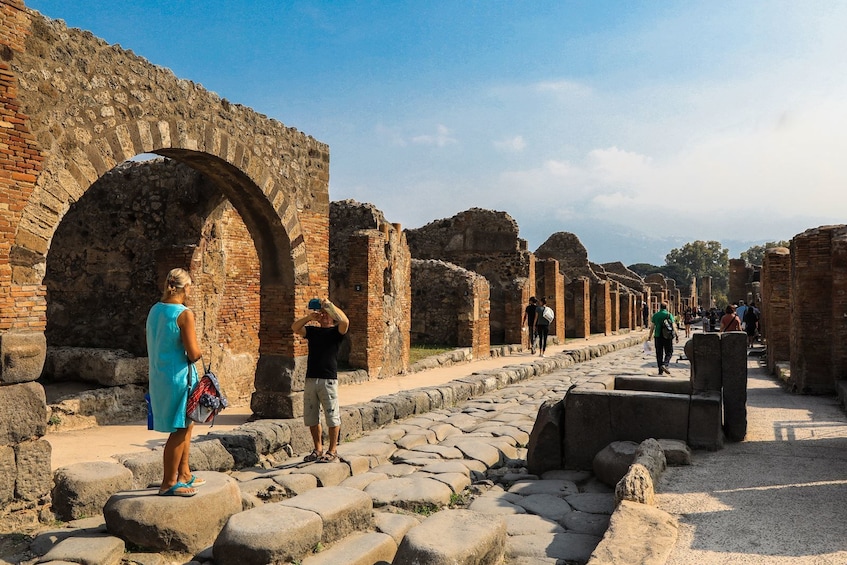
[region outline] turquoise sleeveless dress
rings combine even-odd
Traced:
[[[190,364],[191,373],[189,377],[189,361],[183,345],[177,319],[180,314],[187,309],[185,305],[159,302],[152,307],[146,320],[146,335],[149,364],[149,390],[155,431],[170,433],[188,426],[186,412],[189,378],[192,389],[198,380],[195,365]]]

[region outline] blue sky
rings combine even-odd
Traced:
[[[534,251],[553,231],[577,233],[595,262],[613,261],[662,263],[667,250],[696,239],[721,240],[734,258],[753,243],[788,239],[810,227],[847,221],[847,3],[834,1],[787,2],[779,1],[466,1],[316,2],[188,0],[174,1],[30,0],[28,6],[132,51],[234,102],[241,103],[327,143],[331,150],[330,197],[374,203],[391,220],[413,228],[475,206],[509,212]]]

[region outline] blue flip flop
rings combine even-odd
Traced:
[[[190,480],[186,484],[190,487],[194,488],[202,486],[206,484],[206,480],[195,475],[192,475]]]
[[[168,489],[164,491],[160,491],[158,494],[161,496],[170,496],[189,497],[193,496],[197,493],[196,489],[188,484],[182,482],[178,482]],[[191,489],[191,492],[178,492],[177,493],[178,489]]]

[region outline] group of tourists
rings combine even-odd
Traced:
[[[163,452],[163,474],[159,495],[187,497],[194,496],[206,480],[192,474],[188,464],[193,423],[187,416],[188,395],[199,384],[195,365],[202,357],[196,334],[195,316],[185,303],[190,298],[191,278],[184,269],[176,268],[168,273],[161,299],[150,309],[146,322],[146,334],[149,362],[149,393],[154,431],[169,433]],[[337,390],[337,358],[340,345],[349,328],[349,321],[344,312],[327,299],[312,298],[307,306],[307,314],[292,323],[292,332],[308,340],[308,351],[304,397],[304,424],[309,428],[315,449],[303,459],[308,462],[332,462],[338,460],[337,447],[341,420]],[[328,429],[328,445],[325,451],[319,416],[322,406]]]

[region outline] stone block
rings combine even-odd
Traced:
[[[596,536],[580,533],[566,531],[562,533],[546,533],[515,536],[510,538],[506,554],[509,563],[513,563],[517,565],[571,563],[585,563],[598,543],[600,538]]]
[[[363,426],[362,415],[359,409],[355,407],[341,407],[340,412],[341,420],[339,441],[348,441],[360,437],[363,432]]]
[[[321,541],[325,543],[331,543],[341,539],[358,530],[369,530],[373,524],[373,503],[371,497],[357,489],[336,486],[311,490],[281,503],[282,505],[310,511],[319,515],[323,523]]]
[[[0,506],[14,499],[15,493],[15,485],[17,474],[17,470],[14,447],[10,446],[0,445]]]
[[[425,563],[442,565],[465,563],[473,563],[477,565],[493,565],[501,562],[505,553],[506,539],[506,523],[501,517],[486,515],[467,510],[444,510],[431,516],[408,532],[401,543],[394,560],[395,563]]]
[[[292,471],[292,474],[309,474],[315,476],[320,487],[332,487],[340,485],[346,479],[350,476],[350,468],[346,463],[338,462],[332,463],[322,463],[306,466]]]
[[[47,349],[46,338],[43,332],[6,332],[0,334],[0,385],[22,383],[34,381],[40,377],[44,365]]]
[[[723,447],[722,414],[721,392],[712,392],[710,393],[695,394],[691,396],[687,444],[694,449],[716,450]]]
[[[746,435],[747,425],[747,413],[746,409],[747,391],[747,334],[742,332],[730,332],[722,335],[721,344],[723,391],[724,415],[724,427],[726,438],[730,441],[742,441]]]
[[[302,565],[337,565],[342,563],[346,565],[361,565],[388,564],[392,562],[397,550],[397,542],[388,534],[372,532],[351,535],[329,549],[308,557],[302,561]]]
[[[95,563],[101,565],[117,565],[121,564],[126,549],[124,541],[117,537],[99,534],[87,534],[79,536],[72,536],[59,542],[48,551],[38,562],[45,563]]]
[[[133,476],[131,470],[120,464],[101,461],[78,463],[59,468],[54,475],[54,486],[52,490],[53,510],[60,519],[68,521],[101,514],[105,504],[110,497],[117,492],[125,490],[132,485]]]
[[[722,383],[721,337],[719,333],[696,333],[692,335],[693,353],[692,365],[694,369],[694,374],[692,378],[692,391],[696,393],[710,391],[720,391]]]
[[[412,528],[420,524],[420,520],[413,516],[388,512],[376,512],[374,516],[374,524],[377,531],[391,536],[395,541],[399,545],[407,532]]]
[[[15,497],[27,501],[36,501],[46,496],[50,491],[52,484],[51,457],[52,447],[46,440],[40,439],[33,441],[25,441],[14,446],[17,470],[17,475],[15,487]]]
[[[625,563],[662,564],[667,561],[677,541],[678,529],[678,522],[672,515],[653,507],[624,500],[612,515],[609,526],[600,542],[591,554],[588,565],[617,565]]]
[[[409,417],[414,414],[415,405],[414,400],[404,395],[395,394],[393,395],[383,396],[373,399],[373,402],[378,404],[383,403],[392,405],[394,408],[394,419],[398,420]]]
[[[159,449],[148,451],[117,455],[114,457],[132,473],[132,488],[139,488],[141,489],[160,484],[163,472],[163,451]]]
[[[617,441],[611,443],[598,452],[593,461],[592,466],[595,477],[602,482],[610,487],[614,487],[624,476],[635,459],[635,452],[638,447],[638,443],[631,441]]]
[[[191,497],[158,496],[158,488],[116,493],[107,501],[103,511],[108,531],[135,545],[157,550],[194,553],[211,545],[231,516],[242,513],[242,497],[236,481],[227,475],[211,472],[197,473],[208,481]]]
[[[375,400],[368,403],[374,410],[374,421],[377,428],[384,426],[392,422],[396,417],[394,405],[388,402],[378,402]]]
[[[47,430],[47,419],[46,396],[43,388],[40,384],[33,382],[0,386],[0,414],[13,416],[0,418],[0,445],[10,445],[44,436]]]
[[[256,390],[252,395],[250,404],[251,410],[258,418],[268,418],[291,419],[301,418],[303,415],[303,396],[302,392],[291,392],[260,390]]]
[[[615,378],[615,390],[634,390],[654,392],[661,392],[673,394],[691,394],[692,391],[690,378],[672,378],[649,376],[651,377],[625,376],[620,376]]]
[[[424,390],[416,389],[402,393],[414,403],[414,414],[423,414],[427,413],[432,409],[430,397]]]
[[[220,441],[203,436],[196,439],[192,444],[190,451],[190,468],[196,470],[205,470],[223,472],[232,471],[235,467],[235,461],[232,455],[228,452]]]
[[[526,459],[528,472],[539,475],[547,471],[563,468],[562,449],[563,435],[562,431],[564,412],[564,404],[562,400],[557,401],[547,400],[540,407],[532,431],[529,436]]]
[[[668,466],[682,466],[691,464],[691,450],[685,442],[680,440],[675,440],[660,438],[658,441],[663,450]]]
[[[51,347],[47,352],[44,369],[44,373],[51,379],[57,381],[80,381],[96,383],[108,387],[136,384],[143,385],[148,382],[148,359],[144,357],[136,357],[125,350],[81,347]]]
[[[451,488],[441,482],[415,475],[405,477],[393,478],[371,482],[364,490],[372,499],[375,507],[390,505],[414,511],[421,508],[428,509],[440,508],[449,504],[452,493]]]
[[[360,419],[362,427],[362,431],[365,432],[379,428],[376,421],[375,407],[370,403],[362,403],[355,405],[349,406],[346,408],[354,409],[358,409],[360,413]]]

